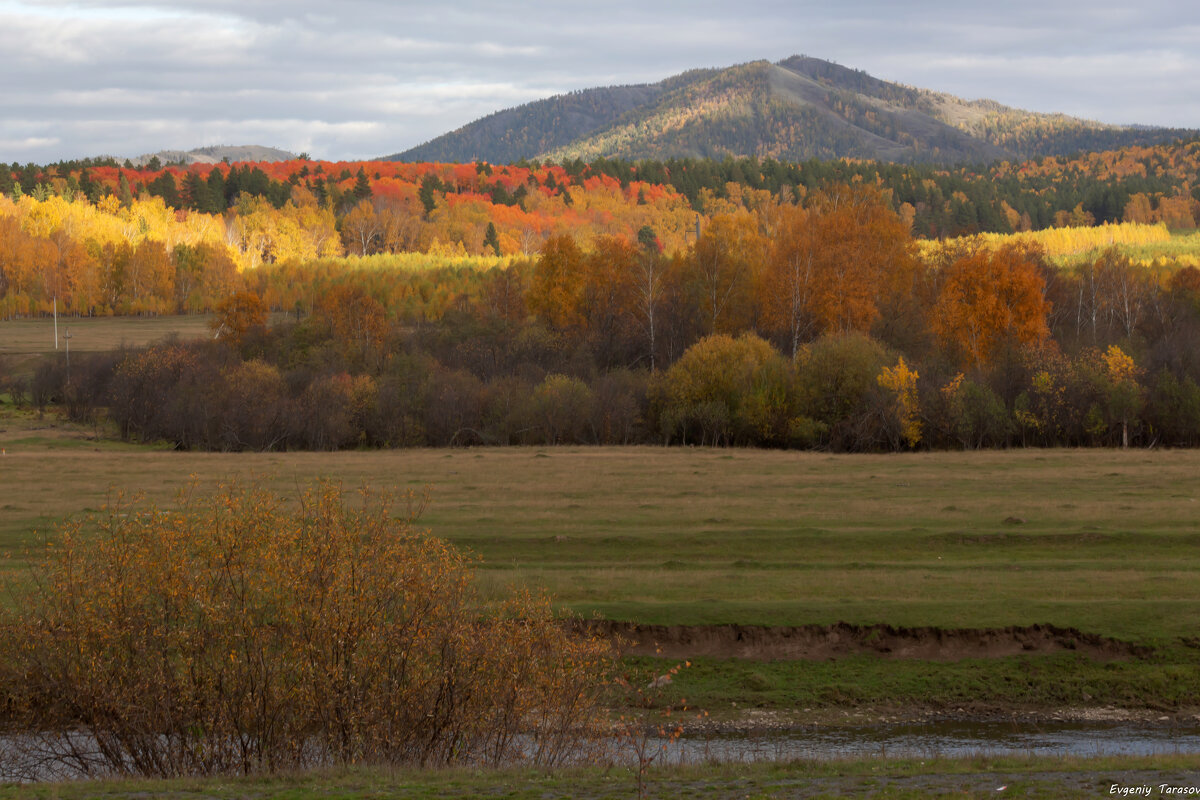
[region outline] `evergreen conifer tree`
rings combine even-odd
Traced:
[[[501,251],[497,231],[493,222],[489,222],[487,226],[483,243],[484,247],[491,247],[494,252],[497,256],[501,255]]]

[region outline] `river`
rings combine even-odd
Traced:
[[[820,727],[749,734],[691,735],[669,744],[665,756],[672,763],[692,763],[708,761],[737,762],[777,760],[892,757],[903,758],[986,756],[1073,756],[1126,755],[1135,756],[1182,753],[1200,753],[1200,725],[1194,723],[1150,725],[1145,723],[937,721],[911,724],[876,724],[857,726]]]
[[[649,739],[649,752],[658,752],[656,764],[743,763],[767,761],[824,760],[847,758],[925,758],[985,756],[1064,756],[1087,757],[1107,755],[1137,756],[1200,752],[1200,723],[1050,722],[1045,723],[941,720],[921,723],[881,723],[853,726],[826,726],[755,733],[716,733],[709,735],[688,735],[674,741]],[[17,738],[0,736],[0,780],[59,779],[78,777],[59,765],[44,761],[31,771],[31,762],[16,763]],[[616,745],[614,761],[636,761],[631,745]]]

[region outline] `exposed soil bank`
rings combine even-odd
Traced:
[[[608,620],[588,620],[578,623],[581,629],[619,641],[623,654],[683,659],[699,657],[732,658],[755,660],[824,660],[861,654],[874,654],[885,658],[945,661],[972,658],[995,658],[1023,654],[1044,654],[1068,651],[1080,653],[1097,660],[1123,659],[1148,654],[1148,648],[1068,628],[1045,625],[984,629],[901,628],[888,625],[855,625],[843,623],[794,627],[741,625],[681,626],[648,625]]]

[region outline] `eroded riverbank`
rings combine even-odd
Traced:
[[[821,660],[869,653],[887,659],[914,659],[940,661],[1070,652],[1101,660],[1107,660],[1146,656],[1152,651],[1149,647],[1070,628],[1044,624],[998,628],[972,628],[904,627],[880,624],[860,625],[845,623],[799,626],[719,625],[655,625],[609,620],[589,620],[578,623],[581,630],[611,639],[624,654],[689,659],[703,657],[760,660]]]

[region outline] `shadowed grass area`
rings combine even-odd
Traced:
[[[485,591],[515,582],[541,585],[572,611],[657,623],[805,624],[844,621],[912,626],[981,627],[1051,623],[1138,642],[1194,635],[1200,601],[1200,453],[1189,451],[1038,450],[853,456],[770,451],[637,448],[532,448],[237,454],[168,452],[111,444],[82,429],[0,418],[0,486],[0,546],[10,570],[57,518],[100,508],[112,486],[168,503],[194,478],[206,484],[227,477],[260,478],[283,492],[325,475],[347,484],[431,491],[423,524],[482,557]]]
[[[146,317],[72,317],[63,315],[58,318],[59,351],[65,352],[68,328],[71,335],[70,348],[73,352],[90,352],[114,350],[122,346],[140,346],[174,335],[184,339],[211,335],[208,325],[209,315],[150,316]],[[53,317],[0,320],[0,355],[53,353],[55,349],[55,325]]]

